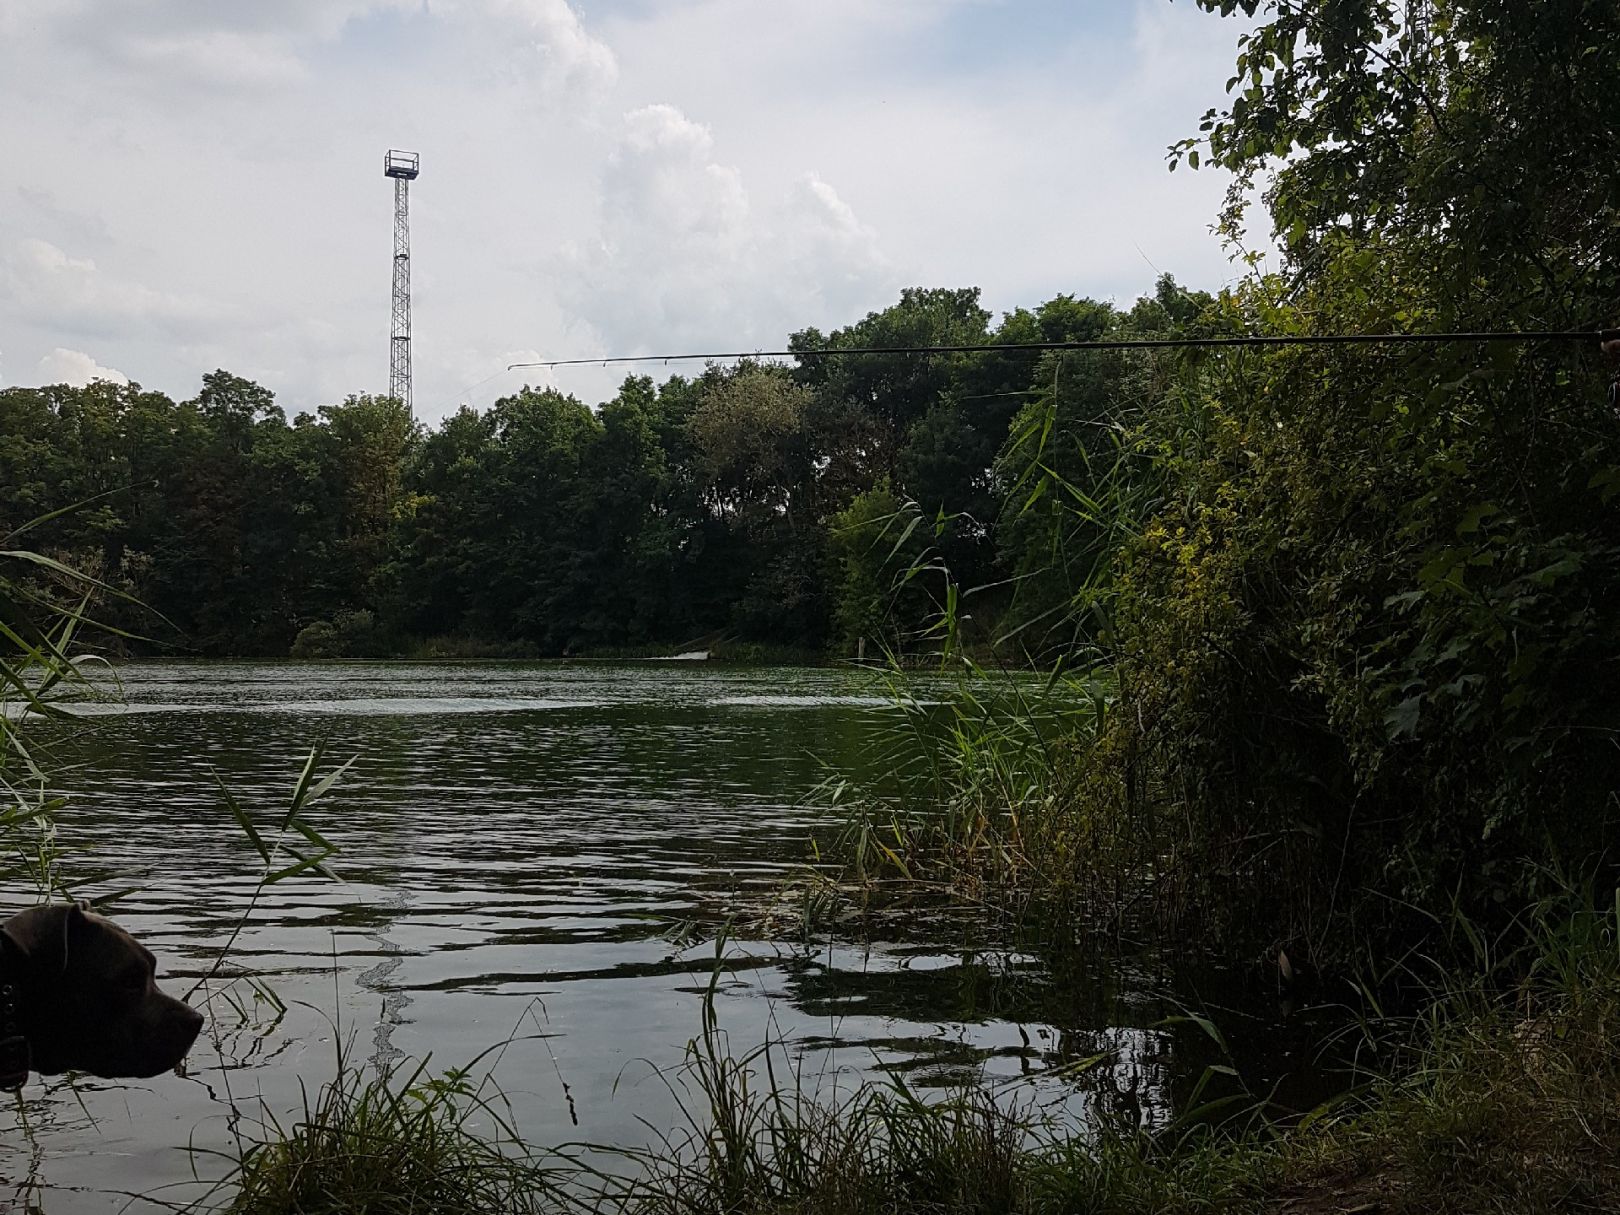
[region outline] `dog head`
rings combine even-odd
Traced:
[[[78,904],[51,904],[28,909],[0,924],[0,948],[4,955],[4,980],[14,987],[17,1026],[31,1049],[33,1070],[48,1075],[75,1069],[106,1078],[147,1078],[175,1067],[190,1049],[204,1021],[190,1006],[160,991],[154,982],[155,958],[118,925]]]

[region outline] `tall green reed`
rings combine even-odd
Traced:
[[[485,1055],[508,1045],[504,1042],[464,1066],[434,1073],[427,1058],[409,1066],[378,1070],[355,1065],[340,1044],[333,1074],[289,1123],[268,1110],[252,1132],[253,1139],[228,1160],[227,1176],[193,1208],[243,1215],[414,1215],[430,1212],[434,1215],[517,1215],[562,1209],[573,1201],[562,1186],[576,1169],[565,1160],[536,1152],[523,1142],[511,1120],[511,1108],[490,1076],[478,1074]]]
[[[30,718],[61,721],[68,718],[63,702],[98,698],[101,694],[86,672],[101,659],[76,647],[81,632],[90,621],[87,612],[96,595],[120,593],[48,555],[17,546],[22,534],[56,516],[50,514],[0,536],[0,800],[0,880],[20,880],[33,887],[39,898],[68,893],[70,878],[63,866],[56,824],[66,801],[51,791],[52,763],[30,729]]]

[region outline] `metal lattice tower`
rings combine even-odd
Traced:
[[[419,154],[391,149],[385,154],[384,175],[395,180],[393,273],[389,395],[405,404],[414,419],[412,388],[409,224],[408,213],[409,183],[420,174]]]

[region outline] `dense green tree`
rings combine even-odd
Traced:
[[[949,387],[957,370],[977,356],[961,355],[922,356],[900,353],[862,356],[801,356],[797,378],[828,401],[841,403],[870,417],[874,421],[872,462],[876,473],[893,476],[906,435]],[[862,321],[824,336],[814,328],[793,334],[789,348],[797,351],[849,347],[888,349],[932,346],[982,344],[989,340],[990,313],[980,306],[978,289],[932,289],[908,288],[896,305],[868,315]]]
[[[869,660],[877,660],[915,648],[937,606],[928,594],[928,546],[935,536],[915,504],[897,497],[887,482],[880,482],[872,489],[857,496],[833,518],[830,534],[830,553],[834,574],[835,639],[843,655],[857,654],[864,642]]]
[[[1228,915],[1328,947],[1398,923],[1417,937],[1456,917],[1496,926],[1566,875],[1614,885],[1620,688],[1609,674],[1619,654],[1620,530],[1611,501],[1620,482],[1620,440],[1593,342],[1296,348],[1204,359],[1197,390],[1173,395],[1141,430],[1169,492],[1126,551],[1116,605],[1122,709],[1076,783],[1089,789],[1091,836],[1140,850],[1173,907]],[[1260,19],[1242,47],[1229,106],[1206,119],[1207,138],[1175,149],[1235,171],[1227,229],[1236,234],[1251,185],[1260,186],[1285,257],[1282,275],[1254,279],[1222,301],[1208,323],[1275,333],[1597,328],[1613,322],[1620,277],[1620,202],[1611,155],[1620,120],[1620,10],[1606,0],[1429,0],[1408,4],[1355,0],[1317,5],[1199,0],[1203,7]],[[1134,807],[1115,821],[1098,804]]]
[[[1205,115],[1205,138],[1178,145],[1171,155],[1190,158],[1200,150],[1234,174],[1226,216],[1230,231],[1241,226],[1253,186],[1263,183],[1271,224],[1293,264],[1306,271],[1391,238],[1423,249],[1424,302],[1437,327],[1597,328],[1609,324],[1620,281],[1620,182],[1610,166],[1616,129],[1615,77],[1620,68],[1620,9],[1607,0],[1553,0],[1531,5],[1509,0],[1337,0],[1328,6],[1237,0],[1197,0],[1207,10],[1263,17],[1238,56],[1229,105]]]
[[[696,469],[711,509],[723,516],[736,518],[744,528],[771,528],[778,519],[794,520],[804,509],[811,474],[805,424],[810,393],[792,382],[781,369],[745,365],[711,383],[687,423],[696,457]]]
[[[394,548],[380,575],[380,599],[384,614],[406,632],[424,636],[451,635],[465,630],[481,585],[481,571],[471,541],[496,523],[497,505],[487,493],[484,475],[495,445],[495,415],[463,407],[422,438],[404,474],[403,493],[395,511]]]
[[[1007,429],[996,462],[997,544],[1014,591],[1001,630],[1023,652],[1044,657],[1066,652],[1072,656],[1107,639],[1115,556],[1164,489],[1154,456],[1132,440],[1133,432],[1150,414],[1162,419],[1170,408],[1172,384],[1189,377],[1184,364],[1168,351],[1049,352],[1040,358],[1032,387]],[[1193,332],[1212,299],[1208,294],[1188,294],[1168,274],[1127,313],[1098,302],[1059,297],[1028,318],[1027,340],[1164,339]]]
[[[834,540],[843,514],[886,494],[929,522],[930,558],[963,585],[996,582],[1029,546],[997,541],[1009,422],[1065,381],[1035,354],[999,353],[811,357],[794,369],[749,363],[655,383],[632,376],[598,409],[552,390],[525,389],[480,412],[465,408],[433,427],[418,429],[396,401],[362,395],[289,418],[266,388],[216,370],[186,402],[118,384],[0,391],[0,521],[13,525],[60,507],[83,504],[40,530],[39,538],[153,609],[147,614],[114,597],[97,607],[105,621],[152,643],[222,654],[316,653],[395,650],[415,638],[453,637],[549,654],[623,645],[680,645],[719,635],[820,648],[831,635],[849,548]],[[1115,323],[1112,309],[1064,296],[1006,315],[994,329],[974,290],[916,291],[825,340],[807,330],[797,344],[909,346],[1087,338]],[[913,611],[892,635],[917,633]]]
[[[745,636],[760,639],[797,638],[814,646],[825,631],[824,535],[816,490],[810,423],[813,395],[781,369],[745,364],[731,371],[709,374],[702,398],[688,421],[698,479],[712,521],[720,528],[710,533],[710,556],[722,558],[731,570],[710,566],[729,581],[732,604],[729,625]]]

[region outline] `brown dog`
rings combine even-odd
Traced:
[[[156,988],[154,956],[114,923],[79,904],[50,904],[27,909],[0,924],[0,1087],[19,1088],[30,1069],[47,1075],[76,1070],[107,1078],[146,1078],[174,1068],[190,1049],[204,1021],[199,1012]]]

